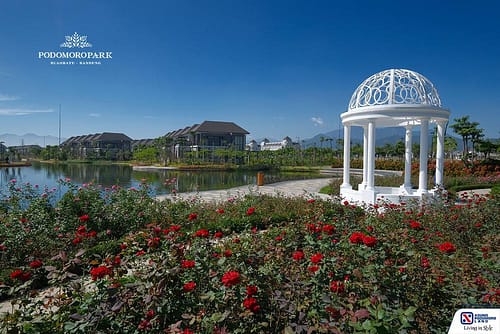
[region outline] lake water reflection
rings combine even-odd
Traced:
[[[16,179],[18,184],[28,183],[42,187],[56,188],[61,195],[66,190],[59,185],[58,180],[67,178],[77,185],[92,182],[107,187],[118,185],[125,188],[136,187],[144,180],[151,185],[154,194],[167,194],[174,188],[179,192],[200,191],[218,189],[225,189],[238,186],[256,184],[256,171],[184,171],[170,170],[134,171],[132,167],[127,165],[70,164],[52,164],[35,162],[31,167],[20,167],[0,168],[0,189],[3,193],[12,179]],[[284,177],[280,174],[265,172],[269,181]],[[304,174],[302,175],[294,174],[292,178],[299,179],[309,178],[314,176]],[[170,184],[164,184],[169,180],[176,180]]]

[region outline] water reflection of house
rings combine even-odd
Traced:
[[[241,151],[245,150],[246,136],[249,132],[232,122],[214,121],[204,121],[203,123],[190,126],[167,133],[165,136],[168,139],[174,144],[175,154],[178,157],[182,155],[182,152],[190,151],[228,149]]]
[[[132,144],[132,139],[122,133],[117,133],[106,132],[102,133],[92,134],[71,137],[62,143],[61,146],[63,149],[67,149],[71,157],[84,159],[87,158],[101,159],[118,160],[125,160],[130,156]]]

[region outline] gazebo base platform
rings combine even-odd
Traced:
[[[422,191],[400,187],[396,188],[390,187],[376,187],[372,190],[368,189],[353,190],[352,188],[345,187],[341,187],[340,192],[340,196],[351,203],[358,204],[374,204],[389,203],[398,204],[404,202],[429,199],[435,197],[437,194],[435,190],[429,190],[425,192],[420,192]]]

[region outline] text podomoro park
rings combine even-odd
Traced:
[[[41,59],[43,58],[48,59],[55,59],[53,58],[60,59],[112,59],[112,52],[108,51],[104,52],[54,52],[42,51],[38,53],[38,58]]]

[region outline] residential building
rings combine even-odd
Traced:
[[[103,133],[91,134],[71,137],[62,143],[61,147],[68,150],[69,155],[74,158],[87,159],[125,160],[130,156],[132,147],[132,139],[122,133],[117,133],[105,132]]]
[[[283,140],[274,142],[269,141],[266,137],[261,143],[260,146],[260,150],[263,151],[269,150],[270,151],[274,151],[286,148],[299,148],[298,143],[293,143],[293,142],[290,137],[286,136]]]
[[[9,155],[11,154],[17,159],[28,159],[36,157],[40,152],[42,150],[41,146],[37,145],[21,145],[19,146],[9,146]]]
[[[225,149],[230,149],[242,151],[245,149],[246,137],[249,132],[232,122],[214,121],[204,121],[203,123],[190,126],[170,132],[165,135],[167,139],[171,140],[174,146],[176,158],[183,154],[181,152],[190,151]]]

